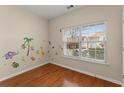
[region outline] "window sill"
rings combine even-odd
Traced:
[[[70,56],[65,56],[64,54],[63,58],[67,58],[73,60],[78,60],[79,61],[92,63],[99,64],[108,65],[109,67],[109,64],[105,61],[99,60],[95,60],[88,58],[83,58]]]

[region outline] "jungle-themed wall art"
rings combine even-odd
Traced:
[[[43,48],[44,47],[40,47],[41,58],[42,57],[46,56],[45,55],[45,52]]]
[[[33,56],[31,57],[30,57],[32,61],[35,61],[37,59]]]
[[[13,62],[12,65],[13,68],[15,68],[19,67],[19,63]]]
[[[40,55],[42,57],[46,56],[45,55],[45,51],[43,47],[40,47],[40,49],[36,51],[36,54]]]
[[[22,48],[25,50],[27,47],[27,56],[29,56],[30,49],[33,50],[34,50],[33,46],[30,45],[32,44],[30,44],[33,39],[34,38],[26,37],[24,39],[24,44],[22,44]]]
[[[18,50],[17,52],[12,51],[8,51],[10,52],[7,52],[4,56],[6,60],[8,60],[11,59],[9,60],[13,59],[14,56],[19,54]],[[19,63],[13,62],[12,63],[12,67],[15,68],[19,67]]]
[[[31,59],[29,61],[33,62],[38,61],[39,62],[41,58],[43,58],[45,55],[45,51],[43,47],[39,47],[41,48],[35,50],[35,48],[32,44],[32,42],[34,39],[30,37],[24,37],[23,41],[24,39],[24,41],[22,45],[21,46],[21,50],[22,48],[25,52],[26,50],[26,54],[20,57],[22,62],[23,64],[27,59]],[[20,56],[19,54],[23,52],[24,51],[19,50],[21,51],[14,52],[16,51],[8,51],[8,52],[3,55],[5,56],[3,56],[6,61],[7,59],[7,62],[10,62],[12,67],[14,68],[18,68],[20,65],[20,63],[15,61],[15,57]]]
[[[11,59],[14,57],[14,56],[19,54],[19,52],[16,52],[11,51],[7,52],[4,56],[6,60]]]

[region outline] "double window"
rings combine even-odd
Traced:
[[[92,24],[90,25],[69,27],[64,29],[62,29],[63,33],[63,37],[64,49],[63,47],[64,52],[64,56],[71,57],[79,58],[84,59],[92,60],[97,61],[105,61],[105,51],[106,35],[105,33],[106,29],[106,25],[103,21],[102,23]]]

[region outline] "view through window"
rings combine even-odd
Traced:
[[[106,27],[105,23],[96,23],[98,24],[94,24],[83,26],[76,26],[63,29],[62,28],[63,34],[64,50],[64,55],[67,56],[71,57],[84,58],[98,60],[105,60],[105,47],[106,37],[105,35]]]

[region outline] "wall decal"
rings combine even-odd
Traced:
[[[11,59],[20,52],[14,52],[10,51],[8,52],[4,55],[4,56],[6,60]]]
[[[37,49],[36,54],[39,54],[39,50],[38,51]]]
[[[62,32],[61,28],[60,31],[61,32]]]
[[[48,52],[49,53],[50,53],[49,49]]]
[[[23,50],[24,49],[28,47],[27,54],[28,57],[30,51],[30,47],[31,45],[30,44],[33,39],[34,38],[25,37],[24,40],[24,44],[22,46]]]
[[[60,49],[63,51],[63,48]]]
[[[49,40],[49,45],[51,45],[51,42]]]
[[[54,49],[54,46],[51,47]]]
[[[19,63],[13,62],[12,65],[13,68],[15,68],[19,67]]]
[[[40,47],[41,57],[44,57],[45,53],[43,47]]]
[[[57,46],[63,51],[63,47],[60,45]]]
[[[32,56],[31,59],[33,61],[35,61],[35,57]]]
[[[56,55],[58,55],[57,51],[55,54]]]

